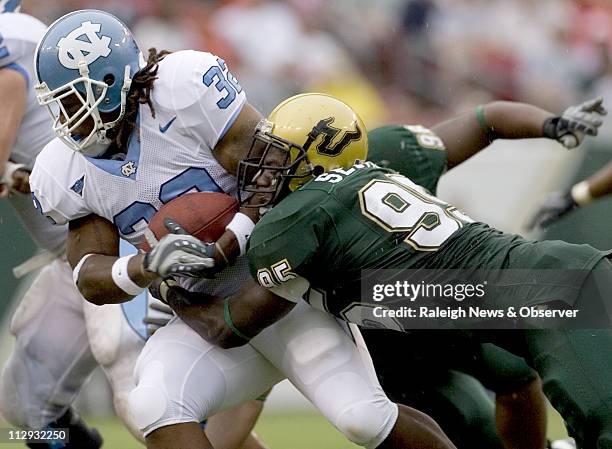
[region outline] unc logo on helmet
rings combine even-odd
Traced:
[[[110,44],[111,38],[107,36],[99,37],[97,33],[100,32],[101,24],[92,24],[89,20],[82,23],[80,27],[70,32],[67,36],[60,39],[58,43],[58,59],[63,66],[69,69],[78,69],[79,62],[83,61],[88,65],[94,62],[100,57],[107,57],[111,52]],[[87,40],[78,39],[82,36],[86,36]]]
[[[106,12],[94,10],[80,10],[65,15],[52,24],[38,44],[35,55],[35,71],[38,82],[35,86],[38,102],[46,107],[52,118],[54,134],[74,150],[91,157],[101,157],[112,141],[106,132],[118,126],[125,114],[127,97],[133,76],[146,64],[130,30],[116,17]],[[93,126],[86,127],[93,120]]]

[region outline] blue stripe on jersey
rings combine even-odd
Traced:
[[[137,135],[137,131],[139,128],[140,121],[138,114],[135,128],[130,137],[127,154],[125,160],[116,160],[96,158],[88,156],[85,156],[87,160],[100,169],[103,170],[112,175],[135,180],[138,172],[137,168],[139,163],[140,151],[140,140]],[[126,176],[122,171],[122,168],[131,162],[136,169],[128,171],[129,175]]]
[[[226,124],[224,128],[220,134],[217,142],[221,141],[229,129],[233,125],[242,109],[246,103],[246,101],[241,104],[242,105],[233,112],[232,115]]]
[[[5,45],[2,45],[4,41],[4,38],[2,34],[0,32],[0,59],[2,59],[7,57],[11,54],[10,53],[8,49]]]
[[[4,13],[9,12],[13,12],[20,6],[21,2],[21,0],[9,0],[4,6],[4,7],[3,11],[0,11],[0,12]]]
[[[27,84],[28,90],[30,86],[30,78],[28,73],[27,70],[20,65],[16,63],[11,63],[7,65],[2,67],[2,68],[6,68],[14,70],[21,74],[25,79]]]
[[[121,304],[122,311],[126,320],[130,326],[139,336],[145,340],[148,339],[146,325],[142,322],[147,313],[148,300],[147,299],[147,290],[146,290],[131,300]],[[127,241],[120,239],[120,256],[123,257],[132,254],[137,254],[137,249]]]

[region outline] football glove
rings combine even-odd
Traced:
[[[527,227],[530,231],[536,227],[544,228],[550,225],[566,214],[579,207],[569,190],[568,192],[554,192],[550,194],[545,198],[536,214],[528,222]]]
[[[551,117],[545,120],[543,127],[543,134],[547,137],[559,141],[565,148],[570,149],[577,147],[584,139],[585,135],[596,136],[599,128],[603,122],[600,116],[607,115],[607,110],[602,106],[603,100],[602,96],[578,105],[571,106],[565,110],[561,116]]]
[[[193,277],[207,277],[215,265],[213,257],[215,247],[214,244],[207,244],[190,235],[177,223],[170,219],[165,219],[164,224],[171,233],[164,236],[159,241],[145,256],[143,263],[145,269],[164,277],[171,275],[183,275]]]

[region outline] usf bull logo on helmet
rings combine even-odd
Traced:
[[[367,155],[367,131],[363,122],[356,112],[343,102],[331,96],[323,94],[309,93],[292,97],[279,104],[271,113],[267,119],[263,119],[257,126],[248,157],[239,163],[238,186],[242,201],[247,206],[259,207],[276,203],[287,193],[295,190],[320,174],[336,168],[346,168],[352,166],[356,160],[365,160]],[[259,194],[260,199],[248,202],[244,199],[245,193]],[[271,177],[270,182],[266,183],[260,180],[265,176]]]

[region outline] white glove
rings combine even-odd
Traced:
[[[545,198],[537,212],[532,216],[526,226],[529,231],[537,227],[545,228],[554,223],[562,217],[579,207],[575,200],[572,197],[571,192],[552,192]]]
[[[149,271],[154,272],[163,277],[174,274],[195,277],[206,277],[215,265],[213,257],[214,249],[214,244],[207,244],[186,233],[182,227],[170,219],[166,219],[164,223],[166,228],[172,232],[164,236],[159,241],[144,257],[144,268]]]
[[[569,149],[577,147],[584,139],[585,135],[596,136],[599,128],[603,122],[601,117],[607,114],[607,110],[602,106],[603,100],[602,96],[578,105],[571,106],[565,110],[561,116],[551,117],[544,122],[543,132],[545,136],[558,141],[565,147]]]

